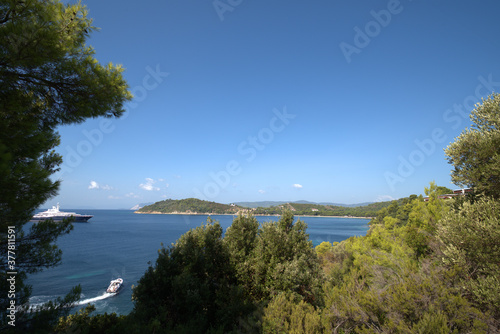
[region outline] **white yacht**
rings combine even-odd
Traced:
[[[55,206],[54,206],[46,211],[38,213],[33,216],[31,220],[34,221],[42,221],[46,220],[51,219],[55,221],[62,221],[63,219],[73,217],[75,222],[87,222],[94,215],[85,215],[79,214],[72,212],[64,212],[59,210],[59,203]]]

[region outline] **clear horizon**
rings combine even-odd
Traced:
[[[496,35],[500,28],[496,14],[500,3],[490,0],[479,3],[446,1],[435,3],[405,0],[342,2],[228,2],[226,7],[214,6],[215,2],[197,3],[161,1],[145,5],[136,2],[83,0],[99,31],[92,33],[87,43],[95,48],[97,60],[122,64],[134,98],[127,106],[127,113],[120,119],[92,119],[80,124],[60,127],[61,143],[57,150],[65,160],[53,178],[62,180],[59,195],[46,202],[44,208],[61,203],[61,209],[85,207],[116,209],[167,199],[197,198],[221,203],[290,200],[350,204],[383,201],[421,194],[430,182],[453,189],[461,188],[450,183],[450,167],[442,150],[471,123],[468,116],[475,104],[500,89],[500,42]]]

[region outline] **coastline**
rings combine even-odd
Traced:
[[[134,211],[135,214],[160,214],[167,215],[194,215],[192,216],[201,215],[205,215],[209,216],[214,215],[230,215],[235,216],[239,213],[205,213],[189,212],[191,211],[185,212],[162,212],[156,211],[144,212]],[[339,218],[362,219],[366,219],[370,220],[375,217],[368,217],[346,216],[333,216],[327,215],[329,216],[317,215],[293,215],[296,217],[304,217],[308,218],[310,217],[333,218]],[[269,214],[253,214],[253,216],[263,216],[278,217],[282,215],[276,214],[273,215]]]
[[[367,217],[349,216],[333,216],[327,215],[329,216],[317,215],[295,215],[293,216],[300,217],[313,217],[330,218],[344,218],[361,219],[368,219],[370,220],[374,218],[375,217]]]
[[[207,213],[187,212],[164,212],[154,211],[144,212],[134,211],[134,213],[139,214],[155,214],[174,215],[194,215],[192,216],[199,215],[236,215],[239,213]]]

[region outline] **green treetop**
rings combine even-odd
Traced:
[[[449,162],[454,168],[451,174],[453,182],[458,185],[474,188],[477,193],[488,195],[496,198],[500,198],[500,94],[492,94],[480,104],[477,104],[475,109],[471,113],[470,117],[473,124],[471,128],[465,129],[459,137],[445,149],[445,153]]]
[[[59,136],[56,130],[57,125],[84,122],[88,118],[102,116],[109,117],[120,116],[124,111],[124,103],[133,98],[122,75],[123,69],[120,65],[101,65],[94,57],[94,50],[85,43],[90,33],[96,29],[87,15],[87,10],[81,3],[66,5],[54,0],[0,0],[0,252],[1,256],[0,291],[6,291],[7,253],[7,226],[13,226],[16,234],[16,269],[18,273],[16,280],[16,306],[26,303],[30,294],[30,288],[23,283],[26,275],[57,264],[61,258],[61,252],[54,243],[58,236],[72,230],[70,222],[59,223],[47,222],[35,224],[30,229],[22,228],[29,220],[35,209],[57,193],[59,182],[50,178],[62,162],[62,157],[53,150],[59,143]],[[16,315],[16,329],[20,331],[35,327],[42,332],[45,327],[36,318],[34,313],[25,313],[20,308]],[[6,306],[9,300],[3,295],[0,299],[0,329],[8,319],[5,315]],[[78,298],[75,290],[72,299]]]

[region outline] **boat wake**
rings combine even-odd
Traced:
[[[54,300],[57,296],[41,296],[39,297],[30,297],[30,303],[29,312],[34,312],[41,309],[48,301]],[[98,301],[103,300],[116,295],[116,293],[110,293],[104,292],[102,295],[95,297],[82,300],[76,302],[71,305],[67,305],[66,307],[73,307],[90,304],[94,303]]]
[[[105,292],[100,296],[92,298],[85,299],[78,302],[74,305],[84,305],[105,299],[116,295],[116,293],[109,293]]]

